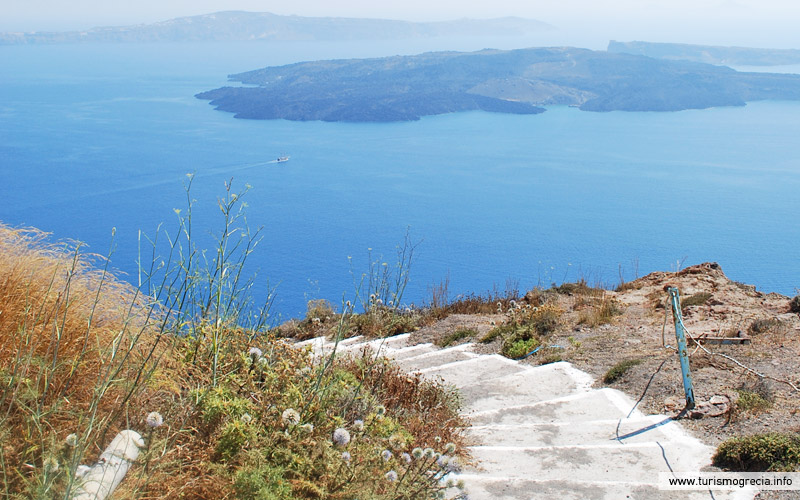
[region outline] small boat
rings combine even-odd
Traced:
[[[286,162],[289,160],[289,156],[279,156],[276,161],[279,163]]]

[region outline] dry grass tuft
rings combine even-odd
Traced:
[[[614,318],[622,314],[623,310],[621,306],[617,300],[604,292],[598,297],[592,297],[584,301],[581,305],[576,304],[576,308],[580,308],[578,319],[578,323],[586,325],[590,327],[595,327],[613,322]]]
[[[132,287],[118,280],[104,269],[98,270],[94,266],[105,262],[99,256],[81,253],[80,245],[72,243],[51,244],[46,241],[46,233],[33,229],[15,229],[0,224],[0,360],[0,428],[5,436],[2,453],[5,490],[34,495],[45,493],[58,484],[71,482],[63,475],[51,477],[45,485],[38,473],[44,460],[63,453],[64,439],[71,433],[77,433],[79,444],[68,458],[72,461],[95,455],[108,434],[116,432],[124,423],[128,406],[140,396],[140,383],[147,379],[153,361],[162,355],[155,330],[148,327],[147,315],[153,312]]]

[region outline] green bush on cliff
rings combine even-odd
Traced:
[[[800,467],[800,436],[794,433],[778,433],[774,432],[741,437],[734,437],[720,444],[712,459],[712,463],[716,466],[733,471],[750,472],[770,471],[774,472],[795,471]]]

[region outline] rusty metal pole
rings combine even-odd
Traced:
[[[686,338],[685,328],[683,324],[680,303],[679,290],[674,287],[669,287],[668,291],[671,300],[679,355],[686,401],[686,405],[685,409],[689,410],[695,408],[695,400],[688,356]]]

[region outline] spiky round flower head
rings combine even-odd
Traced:
[[[357,431],[362,431],[364,428],[364,421],[360,419],[358,419],[353,422],[353,429]]]
[[[402,460],[409,464],[412,462],[412,458],[410,454],[406,452],[405,452],[401,454],[401,456]]]
[[[242,415],[241,418],[242,423],[247,424],[251,423],[252,421],[252,416],[248,413],[246,413]]]
[[[78,444],[78,438],[77,434],[73,433],[71,433],[66,437],[65,441],[67,446],[72,447],[76,447]]]
[[[314,429],[314,425],[310,423],[306,423],[299,427],[302,429],[302,430],[310,434],[311,433],[312,433]]]
[[[432,448],[426,448],[424,451],[424,456],[427,458],[432,458],[434,457],[436,453],[435,452]]]
[[[456,483],[456,488],[463,490],[465,489],[465,483],[463,480],[459,479]]]
[[[48,457],[43,461],[43,466],[45,473],[50,474],[55,474],[59,469],[59,465],[56,459],[52,457]]]
[[[298,412],[292,408],[287,408],[282,414],[282,420],[283,424],[287,426],[292,425],[297,425],[300,421],[300,416]]]
[[[252,361],[254,361],[254,362],[258,359],[263,356],[263,354],[262,350],[256,347],[250,347],[248,351],[248,354]]]
[[[348,463],[351,461],[351,454],[348,452],[346,451],[341,454],[341,456],[342,460]]]
[[[442,455],[437,458],[436,463],[441,469],[446,469],[448,466],[450,462],[451,458],[447,455]]]
[[[370,302],[374,302],[376,300],[376,296],[375,294],[371,294],[370,297]]]
[[[400,433],[395,433],[390,436],[388,441],[391,448],[397,450],[404,449],[406,446],[406,438]]]
[[[398,479],[398,474],[394,470],[390,470],[385,474],[385,478],[390,482],[396,482]]]
[[[148,414],[146,418],[146,425],[151,428],[157,428],[163,425],[163,418],[161,414],[157,411],[153,411]]]
[[[454,443],[450,442],[448,442],[445,446],[445,453],[449,454],[453,454],[454,453],[456,449],[456,445]]]
[[[269,362],[267,358],[265,357],[261,357],[257,359],[256,363],[257,367],[263,369],[267,366]]]
[[[412,450],[412,454],[413,458],[417,459],[421,459],[424,455],[424,452],[422,448],[417,447]]]
[[[376,407],[376,415],[380,417],[384,416],[386,412],[386,408],[382,405],[380,405]]]
[[[452,478],[448,478],[446,482],[445,483],[445,487],[448,488],[452,488],[455,486],[455,482]]]
[[[335,430],[333,434],[332,439],[333,443],[337,446],[344,447],[350,442],[351,438],[349,431],[346,429],[340,427]]]
[[[393,455],[391,451],[387,449],[388,450],[384,450],[381,452],[381,456],[384,461],[389,461],[392,457]]]
[[[434,440],[437,444],[441,442],[441,440],[442,440],[440,436],[436,436],[435,435]]]

